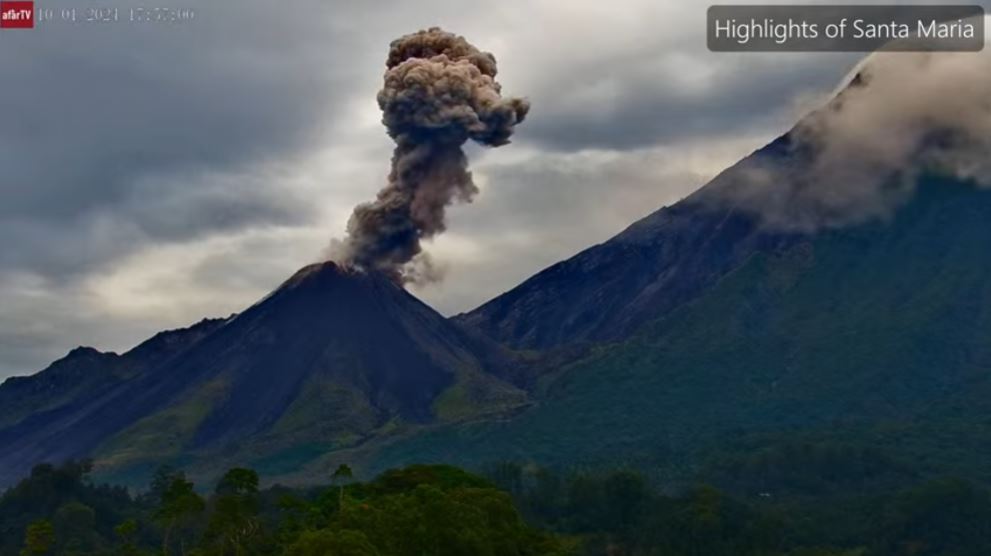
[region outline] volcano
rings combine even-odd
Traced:
[[[122,356],[81,349],[36,376],[10,380],[0,388],[0,396],[36,389],[66,374],[65,369],[84,368],[93,385],[63,378],[77,392],[28,415],[12,414],[0,434],[0,473],[5,482],[23,474],[34,463],[93,455],[99,468],[112,471],[139,468],[145,461],[157,464],[198,454],[222,452],[226,461],[279,461],[281,451],[309,446],[307,453],[353,445],[381,429],[457,420],[517,407],[526,402],[525,392],[512,383],[514,365],[498,347],[457,327],[382,274],[352,271],[328,262],[303,268],[264,299],[236,316],[182,336],[193,336],[140,365],[143,352],[153,351],[145,344]]]
[[[616,237],[546,269],[475,310],[447,320],[381,274],[356,272],[327,262],[305,268],[264,299],[235,317],[164,334],[121,356],[81,348],[36,376],[10,380],[0,388],[0,481],[10,482],[36,463],[89,455],[113,479],[147,476],[151,465],[171,464],[212,476],[234,464],[253,467],[268,479],[309,480],[341,461],[366,474],[404,463],[445,462],[480,468],[505,460],[560,466],[630,464],[672,481],[697,479],[692,474],[724,456],[742,457],[776,439],[833,437],[855,446],[884,447],[898,461],[929,462],[919,473],[957,475],[989,482],[981,448],[991,442],[986,423],[991,393],[991,257],[990,190],[971,178],[935,167],[903,173],[904,195],[881,217],[810,229],[769,226],[769,214],[739,205],[761,169],[779,169],[761,200],[780,202],[785,212],[821,216],[818,204],[796,204],[821,169],[822,143],[808,143],[809,125],[801,125],[731,167],[688,198],[636,222]],[[885,94],[872,92],[878,81],[858,78],[820,114],[838,114],[866,98],[874,111],[886,109]],[[843,170],[866,156],[854,149],[826,177],[847,190],[889,191],[889,180],[866,182]],[[923,133],[908,152],[915,161],[957,142]],[[886,114],[899,123],[907,109]],[[929,124],[927,112],[914,121]]]

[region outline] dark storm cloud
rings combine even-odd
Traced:
[[[169,240],[263,223],[280,223],[307,218],[308,211],[300,200],[235,175],[263,176],[266,163],[304,146],[328,122],[335,96],[348,94],[325,68],[334,59],[333,35],[311,21],[329,21],[330,11],[315,2],[304,2],[271,18],[271,3],[223,1],[197,5],[196,20],[179,24],[145,24],[41,23],[35,31],[0,35],[0,67],[2,71],[0,135],[0,229],[15,236],[21,226],[43,241],[21,241],[5,245],[0,264],[43,272],[73,272],[139,246],[144,241]],[[111,238],[97,234],[102,218],[113,218],[118,229],[99,232],[121,237]],[[44,4],[53,9],[79,4],[64,2]],[[87,255],[64,257],[66,247]]]
[[[131,184],[130,190],[76,215],[68,214],[59,219],[44,211],[25,211],[0,218],[0,237],[17,238],[0,251],[0,270],[27,270],[38,273],[60,283],[76,279],[76,274],[97,270],[109,261],[152,243],[190,241],[207,234],[238,230],[251,226],[290,224],[308,216],[311,211],[296,199],[283,195],[274,195],[264,189],[263,181],[270,176],[235,175],[231,176],[183,173],[139,178]],[[65,209],[53,202],[52,211]]]
[[[666,144],[709,135],[724,136],[757,127],[770,127],[792,112],[796,93],[828,91],[857,59],[853,54],[821,54],[815,57],[789,58],[785,55],[716,55],[706,58],[686,52],[665,62],[664,55],[650,54],[625,55],[598,64],[609,71],[578,70],[553,83],[553,89],[536,90],[531,96],[542,108],[529,122],[526,138],[550,150],[573,151],[587,148],[610,149],[640,149],[648,145]],[[541,102],[545,96],[554,98],[553,102]],[[691,75],[701,69],[706,72],[701,76]]]

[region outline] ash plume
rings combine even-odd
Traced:
[[[348,223],[346,239],[333,243],[331,258],[340,263],[361,269],[385,272],[398,282],[422,282],[437,279],[437,275],[420,242],[445,231],[445,208],[455,202],[469,202],[478,191],[468,167],[468,160],[461,147],[470,139],[483,145],[497,147],[508,143],[516,125],[523,121],[529,109],[528,101],[518,98],[502,98],[500,85],[496,80],[496,61],[492,54],[479,50],[461,37],[435,27],[404,36],[392,42],[387,60],[383,87],[377,97],[388,133],[396,143],[387,185],[378,193],[375,200],[356,207]]]

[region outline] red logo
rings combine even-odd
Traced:
[[[0,1],[0,28],[33,28],[35,19],[34,1]]]

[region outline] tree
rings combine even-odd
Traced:
[[[489,474],[491,479],[501,488],[505,490],[514,496],[519,496],[523,493],[524,479],[524,470],[522,465],[518,463],[509,461],[497,463],[492,469]]]
[[[346,530],[336,532],[325,530],[304,532],[285,552],[286,555],[299,556],[378,556],[379,553],[363,532]]]
[[[32,523],[26,528],[25,535],[24,547],[21,551],[21,556],[29,556],[49,554],[54,545],[55,539],[54,527],[50,521],[46,520],[39,520]]]
[[[345,464],[340,464],[332,475],[332,481],[339,484],[340,491],[339,496],[339,508],[343,509],[345,483],[353,478],[353,473],[351,468]]]
[[[258,474],[254,470],[243,468],[231,468],[220,480],[216,488],[217,495],[253,495],[258,493],[259,479]]]
[[[180,474],[180,471],[169,465],[162,465],[157,467],[152,477],[148,490],[143,496],[152,504],[157,504],[162,498],[171,485],[174,478]]]
[[[137,540],[138,524],[136,520],[132,519],[128,519],[115,527],[114,530],[118,543],[118,548],[116,552],[119,556],[135,556],[139,554],[137,546]]]
[[[94,510],[90,507],[77,501],[70,501],[59,507],[54,516],[53,521],[60,552],[88,552],[94,549],[97,543],[96,536],[96,518]]]
[[[890,554],[916,554],[924,556],[950,554],[957,556],[982,556],[991,553],[991,493],[984,488],[963,480],[947,478],[932,481],[904,492],[895,497],[886,510],[876,548],[879,553]]]
[[[180,472],[174,472],[161,494],[160,503],[155,515],[165,528],[162,547],[163,555],[168,556],[172,534],[178,526],[189,523],[205,509],[205,504],[203,500],[194,490],[194,484],[186,479],[184,474]]]
[[[208,537],[219,541],[221,553],[227,554],[228,547],[236,556],[243,554],[250,540],[260,532],[260,522],[258,518],[258,492],[259,478],[254,470],[242,468],[234,468],[224,474],[217,486],[214,509],[208,528]]]

